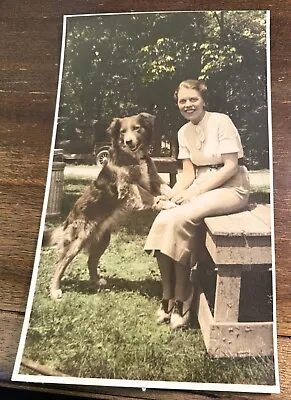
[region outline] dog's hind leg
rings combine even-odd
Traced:
[[[105,279],[101,278],[98,272],[98,266],[100,257],[102,256],[108,246],[110,242],[110,238],[111,236],[109,231],[107,230],[98,242],[93,242],[90,247],[89,250],[88,266],[90,278],[90,282],[93,288],[97,289],[103,286],[107,283]]]
[[[84,246],[84,238],[78,238],[73,241],[69,245],[66,250],[59,259],[56,265],[54,275],[51,283],[50,290],[50,295],[52,299],[56,300],[62,297],[62,291],[60,287],[60,282],[63,275],[67,267]]]

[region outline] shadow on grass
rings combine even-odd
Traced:
[[[121,278],[111,277],[106,278],[107,282],[106,286],[100,290],[100,292],[114,292],[119,293],[123,292],[134,293],[145,297],[150,299],[154,299],[159,301],[162,297],[162,291],[161,282],[152,279],[148,279],[133,281]],[[93,289],[89,281],[87,280],[67,279],[62,280],[62,287],[64,292],[71,293],[79,293],[89,295],[93,295],[98,296],[99,290]],[[195,313],[195,301],[193,301],[193,308],[190,317],[189,328],[194,329],[200,329],[198,320],[197,309]]]
[[[100,291],[124,292],[133,292],[149,298],[161,298],[162,291],[160,282],[152,279],[148,279],[133,281],[122,278],[112,277],[106,277],[107,284]],[[98,291],[92,287],[89,280],[63,279],[62,282],[62,287],[65,292],[75,292],[85,294],[96,294]]]

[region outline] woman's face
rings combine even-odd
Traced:
[[[190,89],[181,87],[178,93],[178,107],[182,116],[187,120],[192,122],[192,123],[196,124],[201,121],[205,113],[204,106],[205,108],[205,103],[202,97],[198,91],[194,89]]]

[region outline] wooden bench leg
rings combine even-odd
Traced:
[[[238,322],[239,306],[240,295],[241,281],[241,269],[234,266],[224,265],[220,265],[218,268],[216,287],[214,311],[214,320],[217,322]]]
[[[173,187],[175,185],[176,181],[176,173],[170,173],[170,187]]]
[[[273,322],[238,322],[241,274],[241,269],[230,266],[219,266],[218,271],[214,313],[213,317],[206,297],[198,281],[197,283],[198,289],[197,309],[198,319],[206,348],[209,354],[216,357],[234,357],[267,356],[273,355]]]

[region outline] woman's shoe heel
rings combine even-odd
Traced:
[[[187,300],[183,302],[178,300],[175,301],[172,313],[171,314],[170,321],[170,325],[172,330],[187,328],[189,326],[190,318],[191,307],[193,298],[193,289],[192,287],[190,295]]]

